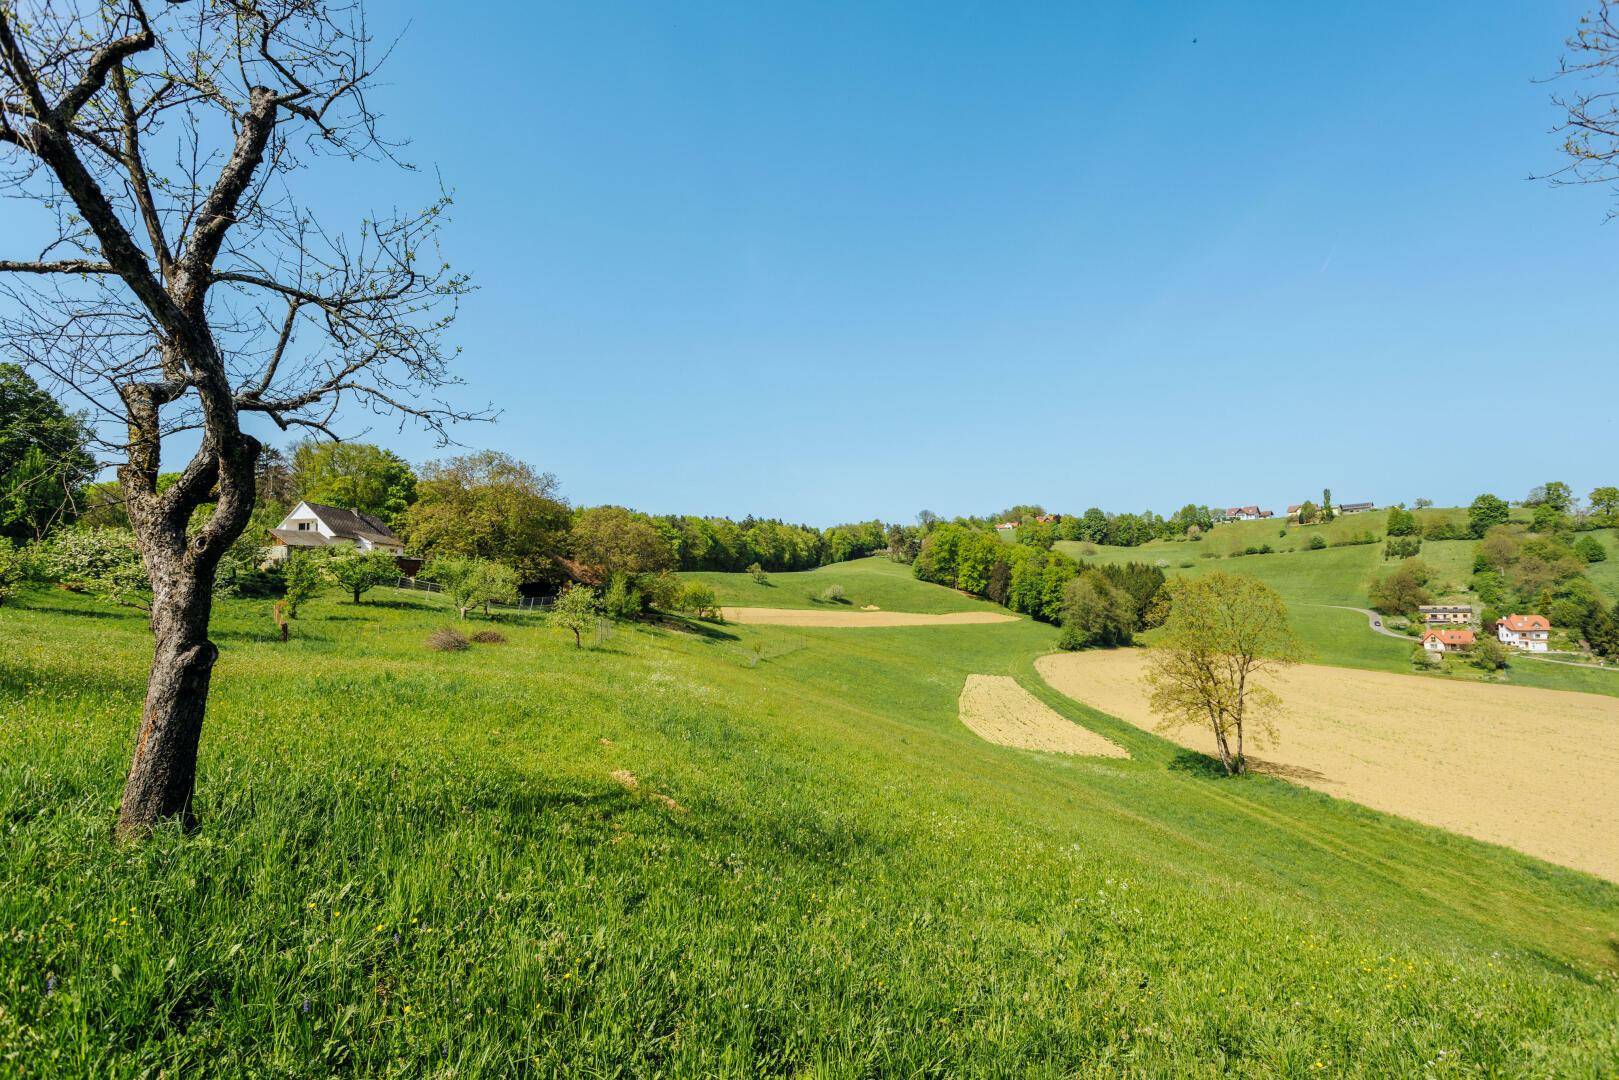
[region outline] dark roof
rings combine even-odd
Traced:
[[[400,538],[380,519],[367,513],[305,501],[306,505],[339,537],[389,541],[396,544],[402,544]]]

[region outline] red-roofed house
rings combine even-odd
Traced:
[[[1531,614],[1527,615],[1511,614],[1499,620],[1497,631],[1498,638],[1502,643],[1521,650],[1533,652],[1547,652],[1549,647],[1548,641],[1550,628],[1549,621],[1543,616]]]
[[[1422,645],[1425,650],[1436,653],[1465,650],[1475,644],[1475,635],[1471,630],[1431,629],[1422,634]]]

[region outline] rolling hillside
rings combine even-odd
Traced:
[[[1288,602],[1295,626],[1320,662],[1389,671],[1409,671],[1412,643],[1370,633],[1363,615],[1341,608],[1369,606],[1367,591],[1375,579],[1396,565],[1382,557],[1382,543],[1308,549],[1310,536],[1320,534],[1331,544],[1371,528],[1381,540],[1387,515],[1378,513],[1344,516],[1325,526],[1285,526],[1270,522],[1239,522],[1218,526],[1201,541],[1157,541],[1137,547],[1117,547],[1059,540],[1055,548],[1085,563],[1145,561],[1159,566],[1167,574],[1195,574],[1216,570],[1253,576],[1272,586]],[[1619,671],[1594,671],[1522,659],[1507,671],[1505,681],[1528,686],[1619,695]],[[1424,541],[1420,557],[1436,574],[1430,589],[1437,599],[1477,602],[1468,589],[1474,544],[1472,540]],[[1609,560],[1588,567],[1589,578],[1612,600],[1619,603],[1619,537],[1613,529],[1592,532],[1608,549]],[[1419,521],[1438,515],[1464,521],[1464,509],[1417,510]],[[1231,554],[1267,543],[1277,550],[1267,554]]]
[[[1442,1067],[1503,1074],[1599,1074],[1619,1067],[1619,887],[1263,777],[1220,781],[1174,745],[1056,695],[1032,671],[1055,632],[1035,622],[860,632],[683,624],[622,626],[593,650],[529,616],[500,624],[509,641],[451,654],[427,651],[426,634],[454,619],[426,597],[382,591],[377,602],[353,606],[330,595],[307,606],[288,644],[274,642],[265,603],[222,601],[215,635],[223,650],[202,753],[198,836],[167,833],[133,854],[107,843],[150,648],[142,617],[58,592],[29,594],[0,611],[0,930],[0,1058],[23,1075],[115,1075],[147,1072],[477,1074],[535,1073],[1057,1075],[1084,1073],[1416,1074]],[[1059,757],[987,744],[957,722],[955,700],[970,674],[1010,675],[1054,710],[1126,747],[1130,760]],[[853,598],[911,610],[955,610],[963,598],[872,564],[839,568]],[[740,596],[759,586],[741,576],[718,584]]]

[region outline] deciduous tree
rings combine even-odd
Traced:
[[[431,396],[450,379],[440,336],[467,284],[434,255],[433,241],[447,202],[441,197],[421,213],[369,216],[350,232],[323,221],[297,198],[302,169],[317,157],[386,167],[398,149],[381,138],[368,100],[376,65],[360,4],[320,0],[215,0],[148,5],[141,0],[81,4],[10,0],[0,4],[0,170],[7,195],[39,205],[41,225],[56,231],[38,256],[0,260],[0,285],[8,301],[0,336],[10,351],[78,396],[100,421],[105,448],[118,458],[121,491],[151,579],[154,661],[116,832],[138,836],[166,817],[190,822],[197,750],[217,648],[207,637],[217,563],[246,526],[254,501],[260,444],[242,422],[255,413],[282,427],[328,431],[343,401],[439,425],[456,414]],[[157,490],[165,442],[182,430],[196,449],[171,488]],[[207,501],[214,509],[200,530],[189,532],[193,511]]]
[[[427,557],[455,556],[502,562],[526,577],[538,577],[550,571],[555,556],[564,553],[570,518],[568,508],[558,494],[558,480],[503,452],[487,451],[426,464],[417,483],[417,500],[406,515],[406,536],[415,549]]]
[[[396,529],[402,527],[406,512],[415,500],[417,479],[409,464],[392,451],[368,443],[306,440],[294,447],[289,484],[298,499],[370,513]]]
[[[1302,646],[1291,629],[1285,604],[1271,587],[1245,576],[1215,572],[1200,576],[1175,578],[1169,584],[1172,608],[1159,638],[1151,647],[1147,680],[1151,707],[1165,729],[1188,725],[1207,725],[1214,737],[1220,760],[1228,775],[1247,771],[1246,745],[1274,734],[1270,717],[1281,705],[1276,693],[1259,681],[1260,677],[1296,662],[1302,655]]]
[[[400,576],[397,563],[392,555],[378,551],[361,552],[357,548],[349,547],[334,552],[325,562],[324,571],[331,580],[350,593],[354,603],[360,603],[362,594],[374,587],[395,582]]]

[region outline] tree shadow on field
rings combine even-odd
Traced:
[[[734,642],[740,639],[736,635],[721,629],[716,625],[699,620],[685,618],[664,614],[656,614],[642,621],[641,625],[651,628],[700,637],[711,643],[726,642]]]
[[[1228,775],[1218,759],[1203,753],[1187,749],[1180,749],[1168,763],[1168,770],[1206,779],[1221,780],[1240,778]],[[1250,756],[1246,760],[1250,774],[1262,775],[1278,779],[1302,782],[1331,782],[1330,777],[1316,770],[1301,766],[1272,762]]]

